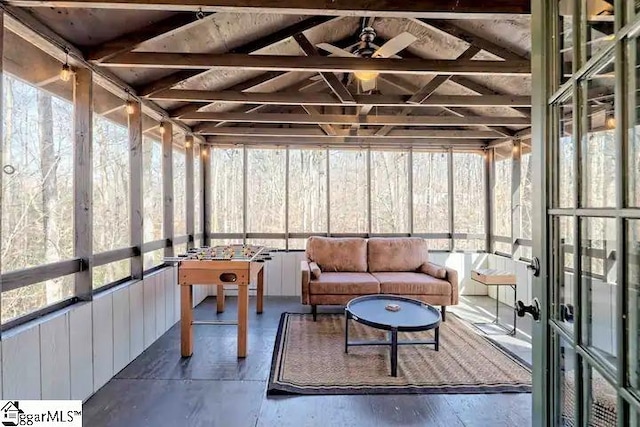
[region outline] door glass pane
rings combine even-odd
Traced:
[[[572,96],[557,106],[558,122],[558,143],[557,154],[558,158],[557,175],[558,190],[557,191],[557,201],[558,207],[575,207],[574,195],[575,177],[574,157],[575,149],[575,141],[573,137],[573,132],[572,117],[573,111]]]
[[[556,392],[555,396],[556,416],[555,426],[575,426],[575,404],[576,400],[575,381],[575,364],[576,358],[572,345],[563,338],[556,334],[556,360],[555,358],[556,372],[555,379],[556,383],[554,388]]]
[[[572,72],[572,65],[574,56],[573,51],[573,22],[574,8],[573,6],[574,0],[558,0],[558,45],[559,53],[558,57],[560,73],[560,83],[567,81]]]
[[[573,217],[563,217],[556,218],[556,241],[558,246],[555,252],[558,253],[555,270],[557,272],[554,283],[556,283],[555,298],[557,308],[553,314],[562,327],[570,332],[573,331],[574,297],[573,275],[574,257],[574,239],[573,235],[574,221]]]
[[[585,131],[581,158],[582,164],[582,197],[581,204],[585,207],[614,207],[616,202],[615,181],[616,164],[615,159],[615,127],[614,106],[615,98],[614,93],[613,60],[611,60],[596,73],[588,78],[581,86],[584,101],[582,112]]]
[[[598,1],[587,1],[583,3],[582,20],[584,24],[582,28],[585,30],[585,61],[613,44],[615,38],[614,29],[614,1],[596,0]]]
[[[628,295],[629,363],[629,383],[633,389],[640,391],[640,282],[640,220],[630,220],[627,224],[627,251],[625,263],[627,267]]]
[[[617,426],[617,398],[615,388],[600,374],[594,369],[589,366],[584,366],[583,372],[584,390],[584,404],[583,408],[585,412],[584,417],[585,425],[592,426],[613,427]]]
[[[581,236],[582,240],[581,255],[581,275],[583,299],[584,326],[583,343],[591,348],[597,356],[603,360],[611,369],[615,369],[615,359],[617,355],[616,336],[616,317],[617,313],[616,300],[616,264],[615,255],[616,221],[612,218],[584,218],[581,222]]]

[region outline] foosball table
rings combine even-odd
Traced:
[[[242,358],[247,356],[248,309],[249,303],[249,286],[253,281],[257,286],[257,313],[263,313],[263,290],[264,262],[271,259],[269,251],[266,247],[239,244],[222,246],[196,248],[176,257],[168,257],[164,261],[176,263],[178,267],[178,284],[181,288],[181,353],[183,357],[190,357],[193,352],[193,325],[237,325],[237,357]],[[193,287],[199,285],[217,285],[217,313],[224,312],[224,285],[233,285],[238,287],[238,321],[221,321],[217,320],[201,321],[195,321],[193,317]]]

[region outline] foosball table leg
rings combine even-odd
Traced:
[[[193,352],[193,327],[192,323],[193,319],[193,302],[192,285],[180,285],[181,291],[181,355],[184,357],[190,357]]]
[[[217,304],[217,313],[221,313],[224,312],[225,308],[225,301],[224,286],[222,285],[217,285],[217,296],[216,300]]]
[[[248,285],[238,285],[238,308],[237,351],[237,358],[245,358],[247,354],[247,343],[248,321],[248,316],[249,294]]]
[[[263,311],[264,287],[263,288],[264,279],[263,281],[264,275],[264,268],[261,268],[257,275],[257,287],[256,304],[256,308],[257,314],[261,314]]]

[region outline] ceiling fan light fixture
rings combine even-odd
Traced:
[[[360,71],[355,71],[354,74],[360,81],[369,81],[373,80],[377,78],[379,74],[379,72],[375,71],[364,70]]]

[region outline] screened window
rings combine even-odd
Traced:
[[[330,233],[368,233],[368,194],[367,171],[367,155],[365,150],[330,150]]]
[[[194,160],[193,158],[194,170],[194,229],[196,235],[202,232],[202,219],[201,217],[202,213],[201,202],[202,204],[201,194],[202,182],[200,156],[200,144],[194,144],[193,150]],[[196,239],[196,246],[200,245]]]
[[[495,149],[495,178],[493,196],[493,232],[494,236],[511,239],[512,209],[511,186],[512,188],[512,145],[508,144]],[[511,243],[500,241],[495,241],[495,250],[507,254],[511,254]]]
[[[282,149],[247,149],[248,164],[247,169],[247,232],[273,233],[285,233],[285,193],[286,151]]]
[[[449,210],[448,169],[448,153],[418,152],[414,151],[413,156],[413,213],[414,233],[449,233],[450,229]],[[432,239],[428,241],[430,249],[440,249],[445,250],[449,249],[449,239]]]
[[[521,209],[520,213],[521,217],[520,232],[520,238],[531,240],[532,238],[532,199],[533,195],[532,190],[532,174],[531,153],[524,153],[525,148],[523,145],[523,153],[521,157],[521,171],[520,194],[520,203]],[[530,259],[532,255],[532,249],[530,245],[529,247],[520,247],[520,255]]]
[[[211,186],[212,211],[211,232],[216,233],[243,233],[243,148],[214,148],[209,151],[211,158]]]
[[[454,196],[454,233],[467,236],[454,239],[456,250],[483,250],[485,246],[484,236],[485,230],[485,202],[484,179],[484,155],[472,153],[453,153]]]
[[[164,216],[163,209],[162,156],[162,145],[158,139],[145,136],[143,139],[143,213],[144,217],[143,234],[143,238],[144,242],[151,242],[163,239],[163,220]],[[148,269],[160,264],[162,264],[162,250],[158,250],[144,254],[144,269]]]
[[[326,150],[313,150],[291,149],[289,153],[289,232],[326,232],[327,228],[327,159]]]
[[[3,144],[2,215],[1,245],[2,257],[2,273],[69,259],[73,256],[74,227],[73,222],[73,105],[68,101],[4,73],[3,78],[3,99],[2,112],[4,129]],[[68,298],[73,295],[73,276],[44,282],[2,294],[2,320],[5,321]],[[71,85],[61,83],[58,89],[61,94],[70,95]]]
[[[174,195],[173,199],[174,203],[174,236],[183,236],[187,234],[186,225],[186,159],[185,150],[178,147],[174,147],[173,152],[173,187]]]
[[[408,153],[401,151],[371,151],[371,233],[406,233],[410,231],[408,214],[409,210],[408,161]]]

